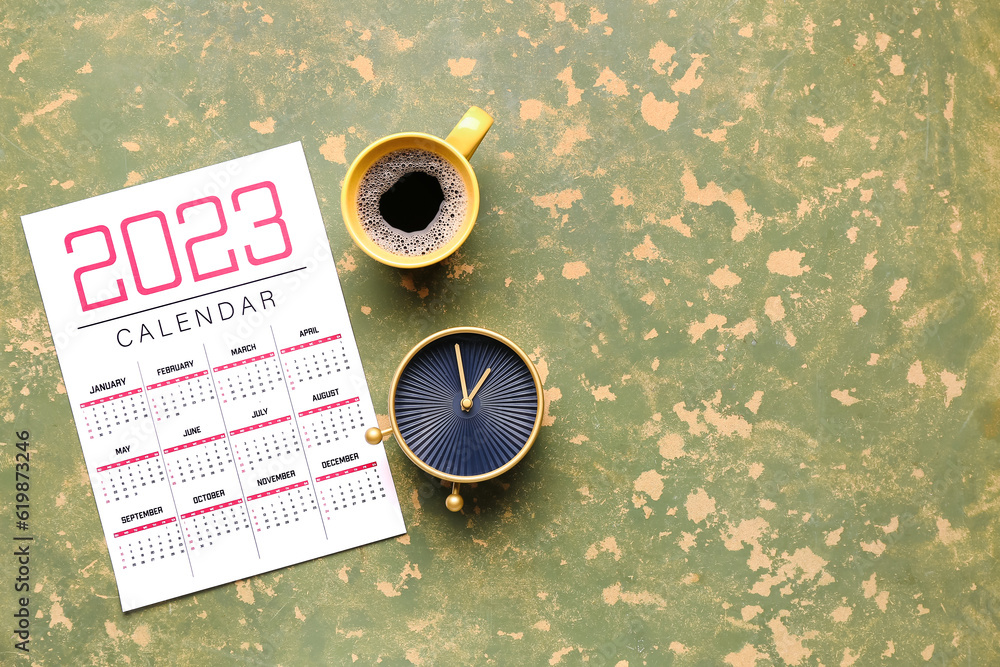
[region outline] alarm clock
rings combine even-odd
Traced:
[[[406,355],[397,368],[389,390],[388,409],[391,429],[370,428],[365,433],[366,442],[376,444],[392,434],[404,453],[421,469],[436,477],[452,483],[452,491],[446,501],[447,509],[459,512],[465,504],[459,492],[461,484],[484,481],[501,475],[522,460],[534,443],[539,432],[544,407],[543,388],[537,370],[520,347],[496,332],[476,327],[455,327],[438,332],[421,341]]]

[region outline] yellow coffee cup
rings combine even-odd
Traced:
[[[417,268],[430,265],[449,256],[459,248],[469,235],[475,223],[479,207],[479,183],[469,161],[493,123],[493,118],[483,110],[474,106],[469,109],[447,137],[443,140],[430,134],[411,132],[392,134],[376,141],[355,158],[346,175],[341,196],[342,215],[347,229],[355,243],[368,255],[379,262],[399,268]],[[402,254],[383,247],[366,231],[359,205],[359,191],[375,177],[368,174],[373,167],[380,169],[392,160],[394,155],[411,155],[413,151],[425,151],[433,154],[451,166],[461,181],[465,205],[459,221],[449,224],[449,235],[432,249],[422,254]],[[363,192],[362,197],[370,201],[371,192]],[[364,218],[370,224],[370,216]]]

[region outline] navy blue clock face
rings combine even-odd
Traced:
[[[540,406],[534,377],[527,364],[516,351],[501,341],[482,334],[462,332],[450,334],[432,341],[417,351],[401,371],[394,396],[394,413],[398,428],[407,448],[423,463],[436,471],[453,476],[470,477],[489,473],[502,467],[516,457],[528,444],[537,423]]]

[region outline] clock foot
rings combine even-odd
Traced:
[[[446,499],[446,505],[447,509],[453,512],[460,512],[464,505],[464,501],[462,497],[458,492],[460,487],[460,483],[453,483],[452,492]]]
[[[383,439],[392,434],[392,430],[390,429],[382,430],[377,427],[372,427],[365,432],[365,441],[372,445],[381,443]]]

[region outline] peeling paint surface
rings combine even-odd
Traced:
[[[996,121],[1000,7],[971,0],[812,3],[769,0],[607,3],[541,2],[273,3],[33,3],[11,0],[0,17],[0,258],[0,539],[12,535],[15,430],[31,432],[32,644],[24,665],[113,664],[260,664],[733,665],[1000,664],[1000,517],[1000,254],[997,227],[1000,126]],[[18,216],[292,142],[304,146],[378,413],[399,360],[422,337],[449,326],[474,325],[497,329],[529,351],[545,382],[544,429],[530,454],[504,477],[469,487],[459,515],[444,509],[448,488],[417,470],[392,443],[387,449],[409,534],[123,615],[53,345],[47,325]],[[459,253],[437,267],[403,272],[375,263],[353,246],[340,219],[340,185],[354,156],[384,134],[413,130],[444,136],[473,103],[497,119],[472,160],[483,196],[477,225]],[[0,607],[14,610],[15,593],[5,584]]]

